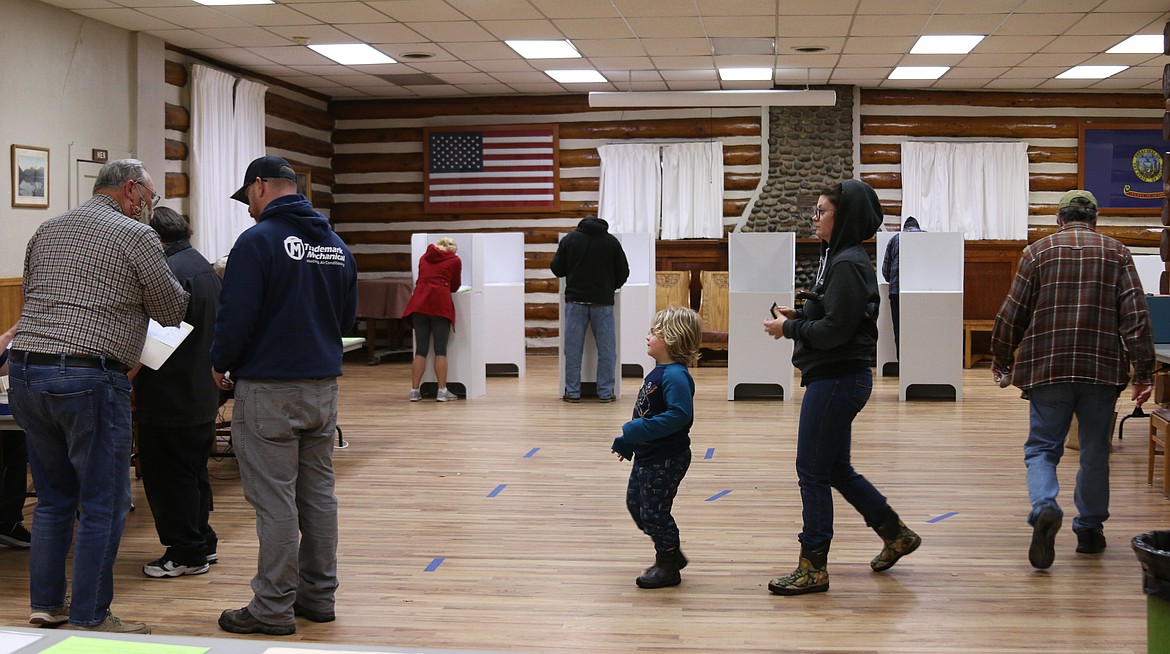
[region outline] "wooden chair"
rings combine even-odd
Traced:
[[[729,295],[728,271],[700,271],[701,295],[699,313],[702,320],[703,328],[700,349],[726,351],[728,347]]]
[[[691,278],[690,271],[685,270],[681,271],[656,271],[656,312],[671,306],[691,307],[690,300],[690,282]]]
[[[1160,407],[1153,411],[1150,417],[1149,444],[1148,473],[1147,483],[1153,485],[1155,458],[1158,454],[1163,457],[1162,476],[1162,489],[1163,495],[1170,497],[1170,456],[1167,456],[1167,435],[1170,424],[1170,408]]]

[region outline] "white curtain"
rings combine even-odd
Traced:
[[[264,131],[265,127],[264,98],[266,87],[196,63],[193,67],[192,90],[190,180],[190,216],[193,230],[192,245],[210,261],[214,261],[229,252],[239,234],[253,224],[246,206],[229,198],[241,185],[247,164],[265,153]]]
[[[661,239],[720,238],[723,234],[723,151],[721,142],[697,142],[667,145],[662,148],[662,200]]]
[[[902,144],[902,217],[915,216],[925,231],[962,232],[966,240],[1025,240],[1027,236],[1028,202],[1027,142],[931,142],[907,141]]]
[[[657,235],[659,228],[661,173],[659,146],[651,144],[616,144],[598,146],[601,163],[599,190],[599,217],[609,223],[611,233],[628,233],[647,232]]]

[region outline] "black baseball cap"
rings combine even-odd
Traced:
[[[246,196],[246,189],[257,178],[282,178],[297,181],[296,173],[290,164],[283,158],[274,156],[265,156],[256,159],[249,164],[244,177],[243,185],[230,198],[248,205],[248,200]]]

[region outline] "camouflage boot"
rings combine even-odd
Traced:
[[[769,582],[768,588],[771,593],[779,595],[797,595],[827,591],[829,587],[829,578],[827,570],[827,554],[829,550],[829,543],[824,544],[812,550],[802,545],[798,567],[786,576],[774,579]]]
[[[871,562],[871,568],[877,572],[885,571],[894,565],[900,558],[913,552],[920,546],[922,541],[921,537],[905,525],[891,508],[881,522],[874,529],[884,543],[883,549]]]

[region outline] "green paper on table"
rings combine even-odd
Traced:
[[[72,636],[52,646],[42,650],[42,654],[202,654],[211,648],[205,647],[173,645],[150,642],[142,642],[123,640],[91,638],[76,636]]]

